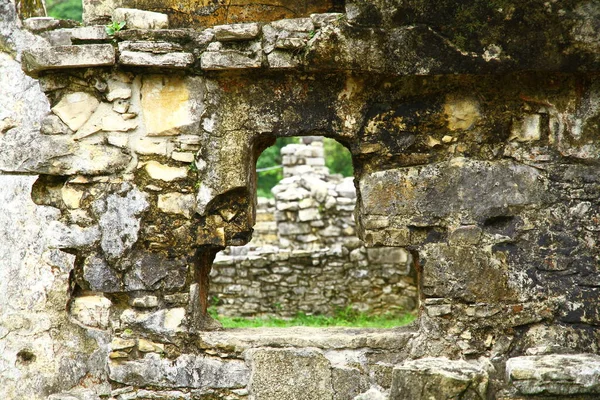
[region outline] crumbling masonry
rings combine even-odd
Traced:
[[[220,2],[85,0],[84,26],[46,18],[27,18],[44,12],[35,1],[0,0],[0,342],[0,397],[11,399],[419,399],[440,398],[473,399],[597,398],[600,394],[600,252],[597,245],[600,229],[600,8],[596,0],[538,1],[389,0]],[[206,313],[209,277],[214,256],[223,247],[249,242],[255,218],[255,160],[276,137],[309,135],[333,137],[351,150],[355,170],[357,234],[368,247],[400,247],[411,254],[419,288],[419,320],[411,327],[389,330],[211,330],[219,327]],[[126,28],[108,37],[102,24],[126,21]]]

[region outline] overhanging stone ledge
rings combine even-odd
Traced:
[[[272,328],[228,329],[223,331],[209,332],[201,332],[197,343],[200,348],[230,349],[234,347],[237,352],[259,347],[295,347],[299,348],[310,347],[326,350],[331,349],[356,349],[365,348],[397,351],[406,347],[407,343],[418,334],[415,327],[411,325],[405,327],[388,329],[360,328],[320,328],[306,327]]]
[[[110,66],[115,64],[115,48],[110,44],[90,44],[88,45],[77,45],[33,48],[26,50],[23,54],[23,67],[26,72],[30,73],[34,73],[45,70],[58,69]]]

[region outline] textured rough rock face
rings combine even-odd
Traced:
[[[453,1],[348,1],[345,5],[295,2],[301,10],[272,11],[284,3],[230,5],[181,3],[181,9],[154,9],[155,3],[137,2],[140,10],[116,12],[132,25],[111,37],[101,34],[103,27],[78,27],[50,19],[21,21],[14,2],[0,2],[0,124],[1,236],[0,347],[1,398],[55,398],[268,398],[271,386],[291,397],[374,398],[414,383],[447,382],[447,395],[516,398],[541,394],[596,398],[600,323],[597,234],[600,230],[600,94],[597,2],[587,0],[563,2],[513,1],[460,3]],[[243,245],[250,239],[255,217],[255,160],[276,137],[317,134],[336,138],[351,150],[355,167],[356,231],[369,247],[398,246],[411,255],[418,278],[421,311],[418,326],[380,333],[353,331],[322,336],[308,330],[289,338],[286,332],[226,333],[221,341],[203,330],[217,327],[206,313],[210,272],[216,252],[228,245]],[[109,16],[130,3],[106,0],[86,3],[86,20]],[[327,200],[330,189],[315,179],[315,201]],[[308,207],[292,217],[309,223],[320,210]],[[366,259],[382,260],[384,255],[367,250]],[[437,358],[434,377],[427,374],[431,358]],[[475,371],[459,359],[479,360]],[[309,232],[286,230],[294,240]],[[288,379],[275,383],[271,371]],[[331,8],[344,13],[313,14]],[[247,5],[247,16],[233,9]]]
[[[394,368],[393,375],[393,384],[390,395],[390,399],[401,400],[434,398],[476,400],[486,398],[488,382],[488,374],[480,365],[470,364],[462,360],[454,361],[443,358],[424,358],[416,361],[408,361]]]
[[[326,12],[333,10],[340,10],[340,2],[333,0],[282,0],[225,2],[213,0],[203,0],[196,2],[161,1],[151,0],[136,1],[128,0],[112,0],[108,1],[84,0],[84,19],[86,23],[96,23],[108,21],[115,7],[127,7],[160,12],[167,14],[173,27],[187,27],[192,26],[201,27],[244,22],[266,22],[286,18],[293,18],[307,16],[313,13]]]

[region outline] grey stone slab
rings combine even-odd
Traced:
[[[252,397],[257,400],[278,400],[282,399],[293,400],[331,400],[334,395],[332,380],[331,364],[319,350],[313,349],[258,349],[247,353],[253,368],[253,374],[249,387]]]
[[[163,388],[186,388],[220,389],[225,388],[232,389],[246,387],[250,376],[250,370],[242,360],[226,360],[190,354],[184,354],[173,360],[164,359],[157,353],[148,353],[144,358],[124,362],[112,361],[109,365],[109,376],[111,380],[136,387],[145,387],[149,386]]]
[[[178,44],[174,43],[167,42],[149,41],[126,41],[118,43],[118,48],[120,53],[127,51],[156,53],[161,54],[175,52],[179,52],[182,50],[182,46]]]
[[[219,41],[227,41],[244,40],[248,40],[256,38],[259,34],[261,30],[259,23],[245,23],[241,24],[218,25],[213,27],[215,38]]]
[[[463,360],[451,360],[443,358],[429,358],[407,361],[394,368],[392,375],[392,386],[390,392],[390,400],[413,400],[446,399],[478,400],[485,399],[488,385],[488,374],[481,366],[469,363]]]
[[[33,32],[39,32],[51,29],[57,28],[60,23],[57,19],[50,17],[31,17],[33,18],[28,18],[23,21],[23,26],[27,29]]]
[[[220,51],[210,51],[204,52],[201,56],[201,68],[205,70],[222,70],[241,69],[260,68],[262,65],[262,58],[258,55],[252,55],[244,52],[233,50],[222,50]]]
[[[72,68],[78,68],[108,66],[115,64],[115,51],[112,45],[108,44],[91,44],[89,45],[78,45],[34,48],[24,51],[23,56],[23,67],[26,72],[30,73],[34,73],[45,70]]]
[[[566,396],[590,394],[600,394],[600,356],[595,354],[550,354],[548,355],[515,357],[508,360],[506,364],[506,376],[510,383],[523,395],[555,395]]]
[[[72,39],[76,40],[85,41],[107,40],[109,37],[106,31],[106,27],[102,25],[95,25],[91,26],[87,26],[83,27],[73,28],[71,32],[72,34]]]
[[[145,52],[129,51],[124,51],[120,53],[119,59],[119,63],[125,65],[148,67],[175,68],[185,68],[194,63],[195,59],[192,53],[177,52],[162,54],[157,54]]]

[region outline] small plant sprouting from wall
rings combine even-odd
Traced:
[[[125,27],[126,23],[125,21],[113,21],[112,23],[105,26],[106,33],[110,36],[113,36],[115,33],[120,31]]]

